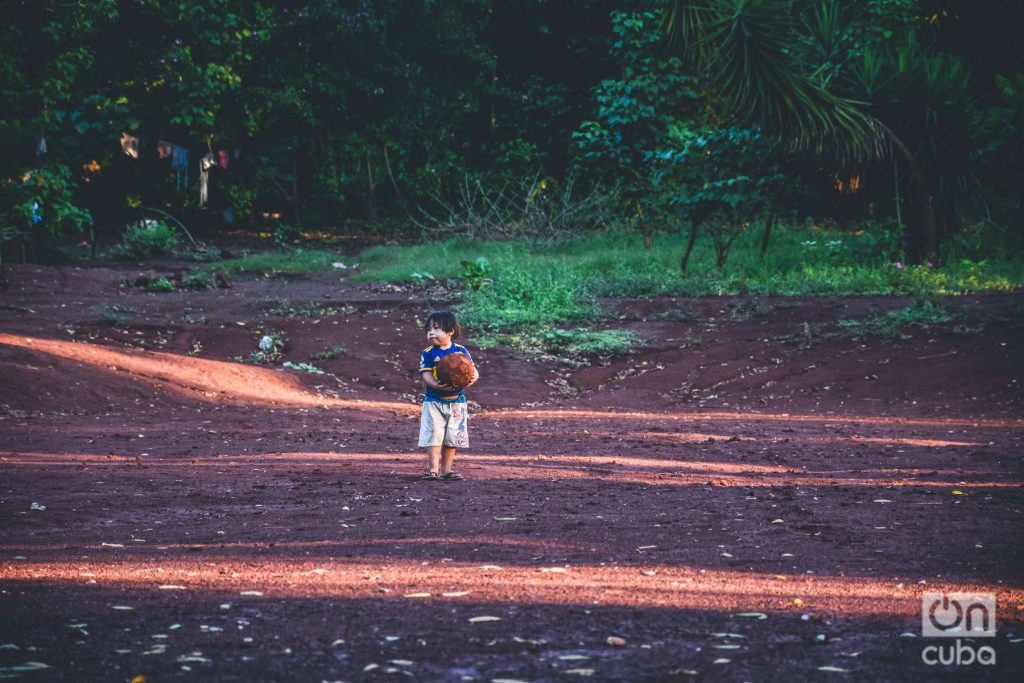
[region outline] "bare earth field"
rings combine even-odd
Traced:
[[[478,349],[470,329],[464,339],[480,365],[469,449],[457,457],[465,482],[420,481],[416,364],[425,340],[416,318],[453,302],[445,291],[352,283],[340,274],[241,279],[231,289],[153,294],[120,284],[139,268],[21,266],[8,270],[12,286],[0,295],[0,677],[32,681],[377,681],[795,681],[1022,680],[1024,664],[1024,296],[959,297],[945,302],[958,319],[892,340],[838,336],[838,322],[908,305],[898,298],[668,299],[608,302],[645,341],[635,354],[574,367],[546,358],[527,362],[504,349]],[[995,665],[926,665],[923,648],[957,641],[921,637],[923,592],[993,592],[997,600],[997,636],[960,641],[962,646],[995,650]],[[346,353],[314,364],[328,375],[243,363],[267,329],[284,333],[286,361],[309,362],[309,355],[340,344]]]

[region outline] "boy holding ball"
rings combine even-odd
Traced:
[[[468,350],[453,341],[461,334],[461,328],[454,314],[448,311],[437,311],[430,314],[424,326],[429,345],[421,354],[419,373],[426,388],[421,413],[419,447],[426,448],[427,472],[420,478],[428,480],[458,481],[463,479],[462,475],[452,470],[456,449],[468,447],[468,411],[464,389],[477,381],[479,376]],[[453,354],[463,354],[469,362],[468,367],[459,359],[443,360]]]

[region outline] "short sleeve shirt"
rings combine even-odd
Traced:
[[[467,348],[453,342],[447,350],[432,346],[428,347],[422,351],[419,368],[419,372],[431,371],[435,380],[437,377],[437,367],[443,357],[453,353],[463,353],[472,360],[472,357]],[[453,394],[444,394],[432,388],[428,387],[425,394],[425,400],[439,400],[444,396],[449,396]],[[459,397],[464,396],[464,389],[460,389],[457,393]]]

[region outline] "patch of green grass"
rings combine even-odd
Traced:
[[[312,362],[320,362],[335,359],[347,353],[347,350],[344,346],[336,345],[320,351],[313,352],[309,354],[309,360]]]
[[[760,255],[761,225],[754,224],[738,236],[726,267],[716,267],[713,245],[705,235],[698,239],[685,275],[678,266],[685,244],[685,233],[655,233],[651,250],[644,249],[641,234],[610,231],[575,241],[543,246],[528,241],[476,242],[463,239],[412,246],[377,246],[360,255],[361,270],[354,279],[425,282],[436,280],[456,281],[465,274],[465,263],[487,263],[486,276],[466,287],[456,310],[463,324],[474,330],[476,340],[483,345],[499,343],[529,353],[553,353],[566,324],[594,323],[616,317],[597,303],[600,298],[739,295],[747,297],[733,305],[732,316],[744,318],[767,314],[772,309],[759,298],[764,296],[869,295],[906,294],[930,296],[975,292],[1000,292],[1024,289],[1024,260],[990,260],[950,259],[940,267],[907,267],[893,260],[898,250],[898,233],[886,230],[843,232],[781,224],[775,228],[768,253]],[[886,329],[925,323],[922,319],[900,318],[861,323],[861,333],[890,334]],[[655,319],[690,319],[687,312],[651,316]],[[575,332],[583,346],[600,344]]]
[[[940,304],[929,300],[917,300],[912,305],[859,320],[840,320],[838,324],[846,336],[872,336],[887,339],[909,338],[908,331],[914,327],[926,327],[952,321],[955,316]]]
[[[322,251],[307,251],[299,249],[293,251],[269,252],[250,254],[201,267],[194,272],[198,273],[218,271],[224,271],[230,274],[251,274],[266,275],[280,273],[295,273],[324,272],[334,270],[333,263],[340,259],[337,253]]]
[[[587,364],[589,358],[599,356],[605,357],[626,354],[640,341],[638,336],[630,330],[615,329],[593,330],[582,328],[565,329],[548,326],[520,326],[506,329],[488,328],[474,335],[475,343],[482,348],[503,347],[528,356],[544,355],[553,357],[571,365]]]
[[[315,301],[296,303],[285,299],[276,303],[267,309],[268,314],[279,316],[320,318],[340,314],[350,314],[356,311],[355,307],[348,305],[336,306]]]

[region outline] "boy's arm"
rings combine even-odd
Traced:
[[[479,373],[474,362],[473,371],[473,376],[470,382],[466,385],[465,389],[469,387],[476,383],[479,379]]]
[[[434,378],[432,369],[421,369],[420,374],[421,378],[426,386],[430,388],[436,389],[454,394],[459,391],[453,387],[440,383]]]

